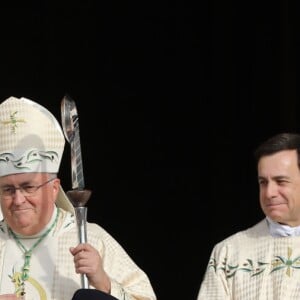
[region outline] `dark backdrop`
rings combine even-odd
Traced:
[[[10,96],[26,97],[45,105],[60,121],[60,101],[66,92],[75,100],[78,109],[86,185],[93,192],[88,204],[88,220],[100,224],[118,240],[137,263],[147,273],[160,300],[195,300],[213,245],[230,234],[250,226],[262,218],[257,198],[256,172],[252,152],[259,142],[280,131],[299,131],[298,51],[299,43],[297,8],[288,2],[242,1],[158,1],[151,2],[136,1],[27,1],[19,3],[4,1],[0,4],[1,73],[0,95],[3,100]],[[65,190],[71,189],[70,178],[69,148],[67,143],[61,170],[61,176]]]

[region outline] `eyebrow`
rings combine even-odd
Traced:
[[[19,183],[19,186],[29,185],[33,185],[33,183],[27,180],[28,181],[26,181]],[[0,186],[5,187],[12,186],[16,186],[14,184],[8,183],[3,183],[5,184],[0,184]]]
[[[290,179],[290,176],[282,175],[279,175],[271,177],[272,180],[286,179]],[[268,178],[263,176],[258,176],[258,179],[264,180],[268,180]]]

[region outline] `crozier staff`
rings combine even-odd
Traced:
[[[138,267],[116,240],[98,224],[87,223],[88,243],[78,244],[78,235],[74,213],[74,208],[64,193],[57,176],[65,144],[65,140],[60,125],[52,114],[44,107],[26,98],[19,98],[11,97],[0,104],[0,202],[3,215],[3,219],[0,224],[0,299],[64,300],[77,299],[157,300],[147,274]],[[91,289],[81,289],[81,274],[86,274]]]

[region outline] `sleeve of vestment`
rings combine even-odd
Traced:
[[[207,268],[202,282],[200,288],[198,295],[197,300],[230,300],[231,298],[228,285],[228,282],[226,278],[226,273],[224,268],[220,267],[226,259],[226,247],[221,247],[220,245],[216,245],[213,250],[211,254]]]
[[[96,243],[103,261],[103,266],[111,281],[111,295],[121,300],[156,300],[156,297],[149,279],[145,272],[137,265],[121,245],[107,232],[101,227],[97,228],[98,225],[94,225],[97,226],[90,230],[89,233],[94,232],[99,234],[95,234],[94,238],[99,239]],[[93,240],[93,237],[89,236],[89,239]]]

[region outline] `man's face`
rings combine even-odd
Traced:
[[[0,200],[3,216],[10,228],[17,233],[25,235],[32,235],[41,231],[50,220],[54,209],[55,201],[59,191],[59,185],[60,181],[56,178],[50,181],[51,175],[44,173],[19,173],[21,174],[16,174],[0,177]],[[35,191],[31,193],[26,193],[26,190],[31,190]],[[34,188],[43,185],[37,189]],[[29,188],[31,185],[33,188]]]
[[[258,178],[260,190],[260,204],[262,209],[266,216],[270,217],[273,220],[280,223],[292,226],[300,226],[300,172],[298,167],[296,150],[284,150],[271,155],[264,156],[259,160],[258,167]]]

